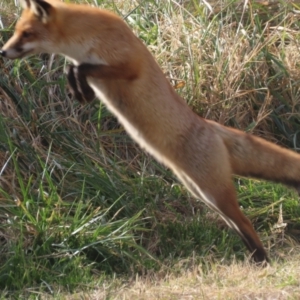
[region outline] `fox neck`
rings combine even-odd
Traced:
[[[73,35],[71,39],[65,39],[56,50],[56,53],[64,56],[76,66],[82,63],[101,64],[107,64],[106,60],[98,54],[92,52],[91,49],[95,49],[94,42],[89,39],[84,39],[80,36]]]
[[[52,30],[54,37],[54,49],[47,50],[52,53],[56,53],[64,56],[75,65],[82,63],[103,64],[107,64],[106,60],[101,56],[100,45],[105,45],[105,40],[101,41],[101,35],[97,34],[98,28],[90,25],[95,17],[93,14],[90,18],[86,18],[89,12],[90,7],[84,7],[72,4],[59,3],[59,15],[55,16],[56,25]],[[100,28],[102,26],[101,22],[101,16],[98,15],[97,22]],[[97,55],[92,51],[97,48]],[[91,36],[97,36],[97,39],[92,39]],[[68,25],[66,25],[66,20],[68,20]],[[96,34],[92,33],[96,30]],[[87,34],[83,34],[84,31]]]
[[[107,65],[107,62],[102,58],[98,55],[92,53],[88,53],[88,47],[87,45],[86,49],[78,47],[78,45],[75,41],[75,43],[67,45],[63,45],[60,52],[58,54],[65,56],[67,60],[71,62],[73,65],[77,66],[82,63],[101,64]]]

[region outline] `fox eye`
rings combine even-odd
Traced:
[[[33,34],[29,31],[24,31],[22,34],[23,38],[27,38],[31,36]]]

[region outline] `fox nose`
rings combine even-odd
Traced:
[[[0,55],[4,57],[6,56],[6,51],[4,50],[0,50]]]

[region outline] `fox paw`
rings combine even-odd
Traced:
[[[93,90],[89,85],[84,74],[80,71],[80,67],[77,67],[73,65],[69,65],[68,67],[67,65],[67,79],[69,84],[70,90],[74,97],[81,103],[91,102],[95,97],[95,94]]]

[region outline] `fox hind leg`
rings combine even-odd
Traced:
[[[234,186],[233,186],[232,182],[222,186],[222,188],[216,186],[212,189],[208,191],[202,191],[197,183],[186,174],[182,173],[178,173],[178,175],[181,180],[192,193],[196,197],[204,201],[209,207],[218,212],[230,228],[234,229],[241,238],[248,249],[252,254],[253,259],[258,263],[263,264],[269,261],[268,257],[260,240],[251,223],[241,211],[239,207]]]
[[[220,214],[225,221],[230,227],[234,229],[241,238],[248,249],[252,254],[253,259],[258,263],[264,263],[269,261],[268,257],[264,248],[260,240],[251,223],[247,217],[241,211],[238,203],[234,186],[232,184],[223,191],[220,196],[218,195],[214,196],[220,198],[225,196],[226,200],[217,201],[217,208]]]

